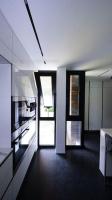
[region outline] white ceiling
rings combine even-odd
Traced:
[[[9,22],[25,48],[32,59],[35,65],[40,69],[54,69],[60,66],[66,66],[69,68],[80,69],[88,70],[89,75],[97,70],[98,71],[98,75],[103,73],[111,69],[112,63],[112,0],[28,0],[32,15],[36,28],[42,48],[47,64],[48,65],[44,65],[42,60],[38,46],[29,19],[24,3],[24,0],[0,0],[0,7],[5,16]]]

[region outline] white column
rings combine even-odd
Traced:
[[[65,130],[66,120],[66,68],[60,67],[59,69],[58,67],[57,74],[57,91],[56,95],[57,93],[56,102],[56,153],[60,154],[64,154],[65,152],[65,134],[66,128]]]

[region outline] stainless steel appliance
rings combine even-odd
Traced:
[[[11,135],[12,141],[13,154],[14,162],[14,169],[17,169],[18,166],[21,161],[23,156],[29,145],[36,131],[35,132],[36,128],[36,99],[34,98],[27,98],[27,99],[23,97],[22,98],[12,97],[12,108],[11,106],[12,112],[12,131]]]

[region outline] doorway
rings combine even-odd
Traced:
[[[41,71],[37,73],[38,81],[38,146],[41,147],[55,147],[55,137],[56,111],[56,72],[45,71]]]

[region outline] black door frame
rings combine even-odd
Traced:
[[[74,145],[67,145],[65,142],[66,149],[83,148],[84,146],[84,119],[85,103],[85,71],[66,71],[66,122],[69,121],[80,121],[82,122],[81,137],[81,145],[78,146]],[[79,85],[80,89],[79,94],[79,114],[80,115],[76,116],[69,115],[69,98],[70,100],[69,96],[70,80],[70,75],[78,75],[79,77]],[[65,135],[65,140],[66,142],[67,133]]]
[[[39,72],[35,72],[35,74],[38,90],[38,148],[55,148],[56,144],[56,71],[37,71]],[[40,114],[40,99],[41,93],[40,80],[40,76],[50,76],[52,77],[52,81],[53,87],[52,86],[54,97],[54,117],[41,117]],[[54,145],[40,145],[39,142],[39,134],[40,120],[43,121],[54,121]]]

